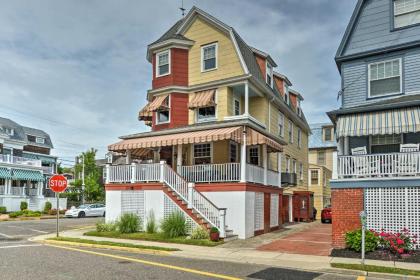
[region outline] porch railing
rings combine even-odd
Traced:
[[[2,185],[0,187],[0,195],[4,195],[5,193],[5,187],[6,186]]]
[[[188,166],[182,166],[180,172],[181,176],[185,178],[189,182],[232,182],[240,180],[240,163],[227,163],[225,164],[211,164]]]
[[[337,179],[356,178],[385,177],[414,176],[420,176],[420,152],[413,152],[409,153],[399,153],[377,154],[346,156],[337,156]]]
[[[22,187],[11,187],[11,194],[14,195],[24,195],[24,188]]]
[[[0,155],[0,163],[1,163],[20,164],[25,165],[40,167],[41,167],[42,163],[40,160],[29,159],[27,158],[14,156],[8,155]]]

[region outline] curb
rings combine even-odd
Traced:
[[[123,251],[135,253],[145,253],[157,255],[171,255],[170,251],[157,250],[151,249],[144,249],[127,247],[117,246],[108,245],[94,244],[82,243],[65,241],[49,240],[44,240],[42,241],[37,241],[40,243],[50,245],[64,245],[76,247],[94,248],[97,249],[107,249]]]

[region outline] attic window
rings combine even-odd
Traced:
[[[167,50],[156,54],[156,77],[158,77],[168,75],[170,74],[170,50]]]
[[[36,141],[36,137],[32,135],[27,135],[27,140],[30,142],[35,142]]]
[[[4,128],[4,131],[7,135],[12,136],[14,135],[14,129],[12,128],[6,128],[8,127]]]
[[[289,87],[285,82],[284,84],[284,98],[285,102],[289,105],[290,104],[289,93]]]
[[[408,26],[420,23],[420,1],[416,0],[394,0],[394,27],[399,28]]]
[[[270,63],[268,62],[266,62],[266,83],[271,87],[273,87],[273,69]]]
[[[217,51],[218,47],[217,43],[213,43],[213,44],[206,45],[201,48],[202,68],[202,72],[217,69]]]

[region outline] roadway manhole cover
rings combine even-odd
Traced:
[[[268,268],[252,274],[247,276],[247,277],[255,279],[266,280],[311,280],[321,275],[322,274],[311,272],[301,271],[288,269],[278,268]]]

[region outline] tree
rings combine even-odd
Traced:
[[[104,197],[104,187],[101,182],[100,177],[100,169],[96,165],[95,157],[96,157],[97,150],[91,148],[91,149],[81,154],[79,157],[81,159],[84,157],[84,161],[85,169],[84,167],[85,181],[85,190],[83,194],[85,198],[85,201],[90,202],[103,201]],[[83,165],[82,160],[79,160],[74,169],[76,175],[82,174],[83,169]],[[82,176],[80,176],[74,183],[75,190],[82,192]]]

